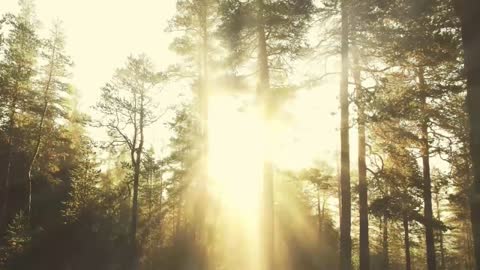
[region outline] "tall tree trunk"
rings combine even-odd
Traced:
[[[133,270],[137,270],[139,266],[138,254],[138,250],[136,238],[137,231],[138,217],[138,190],[139,186],[140,166],[140,159],[138,159],[134,165],[133,189],[132,208],[131,216],[130,235],[130,242],[132,255],[131,268],[129,268]],[[137,159],[140,155],[137,151]]]
[[[139,250],[137,242],[138,211],[139,207],[138,204],[138,200],[139,182],[141,170],[141,163],[143,150],[144,138],[144,94],[140,93],[139,103],[137,106],[136,97],[135,98],[135,107],[139,109],[138,116],[138,123],[135,123],[133,145],[131,149],[132,163],[134,169],[133,182],[133,191],[132,206],[131,219],[130,234],[131,256],[131,270],[135,270],[139,269]],[[138,140],[138,147],[137,144],[137,136],[141,136]],[[136,122],[136,114],[133,121]]]
[[[470,127],[470,153],[472,158],[472,162],[474,175],[474,180],[471,187],[470,204],[472,231],[474,242],[474,251],[476,262],[476,269],[480,269],[480,105],[480,75],[480,41],[480,7],[480,2],[477,0],[457,0],[456,3],[457,12],[460,16],[461,20],[465,67],[467,82],[467,91],[466,104]]]
[[[340,270],[350,270],[352,265],[351,254],[351,205],[350,174],[350,162],[349,139],[349,111],[348,88],[349,66],[349,34],[348,11],[348,0],[341,0],[341,20],[342,24],[341,29],[341,53],[342,63],[340,89],[340,99],[341,121],[340,125],[341,149],[341,168],[340,175],[341,203],[340,226]]]
[[[201,136],[200,147],[199,193],[198,200],[195,205],[195,226],[193,234],[199,252],[198,263],[200,269],[205,269],[207,260],[207,250],[205,240],[208,238],[205,226],[205,218],[207,209],[208,169],[208,105],[209,97],[208,84],[209,80],[208,67],[208,49],[209,45],[208,22],[208,13],[209,9],[207,0],[200,0],[200,8],[198,12],[198,18],[200,23],[201,41],[200,59],[199,70],[200,70],[199,77],[200,84],[199,99],[200,131]]]
[[[56,46],[53,46],[51,53],[50,63],[49,68],[47,81],[44,87],[44,102],[42,110],[42,113],[39,125],[37,131],[37,136],[33,153],[28,165],[28,171],[27,175],[28,179],[28,191],[27,212],[27,216],[29,220],[31,220],[32,198],[32,173],[35,162],[39,152],[43,137],[43,128],[45,121],[48,109],[49,103],[49,97],[48,97],[51,85],[55,63]]]
[[[387,215],[384,215],[383,218],[383,230],[382,234],[383,238],[382,241],[383,261],[383,268],[384,270],[388,270],[390,268],[389,257],[389,251],[388,232],[388,220]]]
[[[409,215],[405,214],[403,216],[403,220],[404,238],[405,258],[405,269],[407,270],[411,270],[411,261],[410,248],[409,229],[409,223],[408,216]]]
[[[433,215],[432,202],[431,181],[430,170],[429,147],[429,143],[428,128],[429,120],[428,116],[424,115],[421,125],[421,141],[422,147],[421,152],[423,168],[423,188],[424,210],[426,242],[427,262],[427,266],[428,270],[436,270],[436,261],[435,246],[433,228]],[[419,68],[418,72],[419,88],[422,93],[421,104],[423,108],[423,113],[426,114],[427,101],[426,94],[426,85],[424,77],[424,72],[423,68]]]
[[[264,270],[274,270],[274,233],[273,184],[273,166],[271,158],[271,145],[270,136],[271,131],[270,124],[272,113],[270,106],[270,85],[269,68],[264,20],[264,4],[263,0],[256,0],[257,6],[257,25],[256,27],[258,43],[258,76],[257,95],[263,111],[264,124],[266,128],[265,152],[265,156],[263,172],[263,226],[263,234],[264,266]]]
[[[353,76],[355,84],[356,100],[358,118],[357,122],[358,126],[358,175],[359,187],[358,185],[359,199],[360,239],[360,246],[359,244],[360,252],[360,270],[368,270],[370,264],[369,255],[368,210],[368,191],[367,178],[366,155],[366,144],[365,111],[363,101],[363,91],[361,81],[361,74],[359,62],[359,52],[357,46],[352,49],[354,65],[353,72]]]

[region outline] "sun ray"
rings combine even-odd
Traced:
[[[213,196],[219,204],[221,217],[224,223],[222,227],[223,235],[221,244],[226,250],[233,249],[229,256],[234,256],[231,261],[223,256],[227,264],[232,264],[229,269],[248,269],[255,270],[260,269],[259,253],[260,205],[261,184],[263,169],[263,131],[261,119],[255,107],[246,105],[239,97],[222,95],[212,97],[209,102],[209,174]]]

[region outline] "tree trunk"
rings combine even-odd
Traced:
[[[203,35],[202,53],[203,63],[202,93],[201,101],[202,103],[202,110],[201,114],[203,127],[202,128],[202,148],[203,146],[202,153],[203,162],[202,167],[202,186],[201,190],[202,194],[201,196],[203,207],[201,219],[202,219],[201,224],[202,224],[201,228],[204,234],[206,230],[205,226],[205,220],[206,210],[208,205],[207,196],[208,181],[209,177],[208,168],[208,140],[209,136],[208,131],[208,117],[209,95],[209,78],[208,55],[209,40],[208,31],[208,10],[207,1],[203,0],[204,6],[202,17],[203,25],[202,29]],[[206,253],[204,255],[203,261],[207,262]],[[204,251],[208,250],[205,246]]]
[[[37,132],[37,136],[33,153],[28,166],[28,171],[27,175],[28,179],[28,193],[27,212],[27,216],[30,221],[31,219],[32,197],[32,173],[34,164],[39,153],[40,148],[43,136],[42,135],[44,125],[49,104],[49,100],[48,96],[53,76],[54,65],[56,49],[56,46],[53,46],[50,61],[48,78],[44,88],[44,102],[42,110],[42,113],[40,121]]]
[[[389,252],[388,233],[388,219],[386,215],[384,215],[383,218],[383,239],[382,243],[383,259],[383,268],[384,270],[388,270],[390,265],[389,264]]]
[[[410,248],[409,229],[409,222],[408,217],[405,213],[403,216],[403,221],[404,237],[405,257],[405,269],[408,270],[412,270],[411,265]]]
[[[369,258],[368,208],[368,191],[367,178],[366,155],[366,139],[365,116],[361,79],[361,73],[359,63],[359,55],[358,48],[353,48],[353,58],[354,64],[353,75],[355,84],[356,102],[358,114],[358,118],[357,122],[358,126],[358,176],[359,206],[360,232],[360,246],[359,244],[360,252],[360,270],[368,270],[370,265]]]
[[[321,200],[320,187],[318,183],[317,186],[317,204],[318,222],[318,231],[319,241],[321,241],[323,234],[323,218],[324,218],[323,214],[323,210],[321,206]]]
[[[133,270],[137,270],[139,266],[138,253],[138,249],[136,241],[137,228],[138,218],[138,191],[139,187],[140,165],[140,159],[137,159],[137,162],[134,165],[133,189],[132,208],[131,216],[130,235],[130,243],[132,252],[131,257],[132,255],[131,268],[129,268]],[[137,153],[137,158],[140,156],[140,153]]]
[[[274,216],[273,201],[273,166],[271,158],[271,142],[269,138],[271,131],[270,124],[272,113],[270,106],[270,85],[269,68],[264,20],[264,4],[263,0],[257,0],[257,24],[256,28],[258,43],[258,76],[257,95],[263,111],[264,124],[266,129],[265,152],[263,183],[263,232],[264,268],[266,270],[274,270],[274,224],[273,220]]]
[[[131,219],[130,234],[131,256],[131,270],[135,270],[139,269],[139,250],[136,237],[137,237],[138,215],[138,200],[139,182],[141,170],[141,163],[143,150],[144,138],[144,118],[145,114],[144,107],[144,93],[140,93],[139,104],[137,105],[136,97],[134,97],[135,101],[135,109],[138,105],[139,112],[138,113],[138,124],[136,121],[137,115],[134,116],[134,121],[135,123],[133,145],[131,149],[132,164],[134,169],[133,182],[133,191],[132,206]],[[138,147],[137,144],[137,136],[141,136],[138,141]]]
[[[160,175],[160,180],[159,197],[158,210],[160,214],[160,218],[159,231],[159,244],[161,245],[163,241],[163,235],[164,225],[162,213],[163,209],[163,194],[164,190],[163,181],[163,177],[164,176]]]
[[[440,264],[439,269],[443,270],[446,269],[445,262],[445,256],[444,241],[444,237],[443,232],[441,229],[437,232],[439,233],[440,257]],[[438,192],[435,197],[437,220],[441,221],[441,217],[440,200],[440,190],[438,190]]]
[[[472,235],[471,212],[471,207],[470,202],[467,198],[464,205],[464,213],[465,219],[463,223],[463,227],[465,235],[464,247],[466,251],[465,258],[465,269],[473,269],[475,264],[474,252]],[[472,184],[472,175],[473,173],[471,169],[472,163],[471,159],[469,155],[465,158],[465,171],[467,172],[467,176],[464,180],[464,187],[470,187]],[[462,143],[468,148],[469,143],[468,140],[470,138],[466,138],[466,140]],[[467,118],[467,123],[464,124],[469,127],[468,119]]]
[[[350,162],[349,139],[349,102],[348,98],[349,56],[349,41],[348,4],[347,0],[341,0],[341,18],[342,24],[341,35],[341,53],[342,63],[340,89],[340,99],[341,121],[340,125],[341,149],[341,168],[340,175],[341,203],[340,226],[340,270],[350,270],[352,265],[351,254],[351,201],[350,178]]]
[[[201,134],[200,147],[200,151],[199,188],[198,200],[195,204],[195,222],[193,234],[194,240],[198,246],[199,255],[197,265],[198,263],[200,269],[205,269],[208,255],[205,241],[208,239],[207,232],[205,225],[205,219],[208,202],[207,203],[208,177],[208,100],[209,89],[208,84],[209,80],[208,67],[208,48],[209,44],[208,23],[208,4],[206,0],[200,0],[201,5],[197,14],[200,23],[201,41],[201,45],[199,69],[199,79],[200,83],[199,96],[200,134]]]
[[[429,149],[428,126],[429,121],[428,116],[424,115],[421,125],[421,141],[422,147],[421,151],[423,167],[423,188],[424,210],[426,242],[427,262],[427,270],[436,270],[436,259],[433,226],[433,217],[432,200],[431,183],[430,170]],[[419,68],[418,72],[419,86],[422,95],[421,104],[424,107],[423,112],[425,115],[427,106],[426,93],[426,85],[424,77],[424,72],[423,68]]]
[[[477,0],[456,0],[457,12],[460,16],[461,20],[465,67],[467,82],[467,91],[466,104],[470,127],[470,153],[472,158],[472,162],[474,175],[474,180],[471,187],[470,202],[471,219],[474,244],[474,251],[476,262],[476,269],[480,269],[480,105],[480,75],[480,41],[480,7],[480,2]]]

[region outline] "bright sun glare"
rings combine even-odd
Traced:
[[[218,200],[221,207],[220,214],[226,223],[222,226],[227,236],[222,246],[227,252],[219,258],[229,257],[234,252],[236,262],[231,265],[237,267],[231,269],[247,269],[256,270],[260,269],[260,222],[261,212],[260,203],[263,171],[264,143],[263,127],[260,115],[255,105],[244,105],[254,103],[246,97],[237,97],[225,95],[219,95],[210,97],[209,104],[209,177],[211,184],[213,196]]]
[[[260,118],[254,106],[244,106],[240,99],[232,96],[215,96],[210,99],[209,106],[209,176],[214,184],[217,193],[225,208],[250,217],[252,212],[258,210],[260,195],[263,163],[262,128]]]

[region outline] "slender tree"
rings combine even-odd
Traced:
[[[350,178],[350,161],[349,138],[349,102],[348,98],[349,56],[349,0],[341,0],[341,54],[342,62],[341,67],[340,90],[340,109],[341,113],[340,134],[341,145],[340,146],[341,157],[340,158],[341,162],[340,179],[341,201],[340,226],[340,269],[345,270],[351,269],[352,265],[351,252],[352,248],[351,239],[351,201]]]
[[[104,118],[99,122],[99,126],[106,128],[109,136],[112,138],[111,145],[116,146],[122,146],[128,148],[130,159],[130,165],[133,173],[132,180],[133,191],[131,209],[131,218],[129,230],[129,243],[131,248],[130,259],[128,263],[128,269],[138,269],[139,265],[139,253],[137,239],[138,213],[138,202],[142,157],[144,151],[145,135],[145,129],[158,119],[153,109],[155,105],[152,98],[155,90],[163,75],[153,71],[153,67],[150,61],[144,54],[138,57],[129,57],[127,61],[126,67],[117,70],[111,82],[102,88],[102,100],[95,107]]]
[[[403,217],[402,218],[403,231],[404,235],[404,241],[405,261],[405,268],[406,270],[410,270],[412,269],[411,262],[411,250],[410,252],[411,246],[409,233],[410,233],[409,223],[409,219],[407,213],[404,213]]]
[[[432,192],[432,188],[430,170],[430,157],[429,127],[429,118],[426,114],[421,121],[420,127],[421,133],[420,137],[421,143],[421,153],[423,168],[423,189],[424,205],[425,227],[426,240],[427,260],[428,269],[432,270],[436,269],[436,259],[433,226]],[[424,76],[424,71],[422,67],[420,67],[418,73],[418,87],[422,94],[421,95],[420,100],[423,112],[426,112],[427,108],[427,87]]]
[[[68,74],[66,69],[70,64],[69,58],[65,55],[64,46],[64,37],[62,32],[60,23],[58,21],[53,27],[50,38],[44,42],[44,56],[46,59],[46,63],[41,72],[43,77],[39,83],[42,103],[40,106],[39,119],[36,131],[32,153],[27,166],[28,187],[27,204],[27,216],[31,217],[32,199],[32,174],[34,166],[40,152],[43,141],[45,137],[45,133],[44,129],[47,121],[54,121],[55,116],[58,115],[58,108],[62,106],[62,95],[68,90],[69,86],[65,82],[65,78]],[[56,107],[52,106],[52,105],[59,105]]]
[[[366,121],[364,100],[364,96],[362,87],[358,48],[353,49],[353,63],[354,65],[353,74],[355,85],[357,112],[358,138],[358,181],[359,203],[360,229],[360,270],[368,270],[370,266],[369,253],[369,240],[368,209],[368,195],[367,176],[366,153]]]

